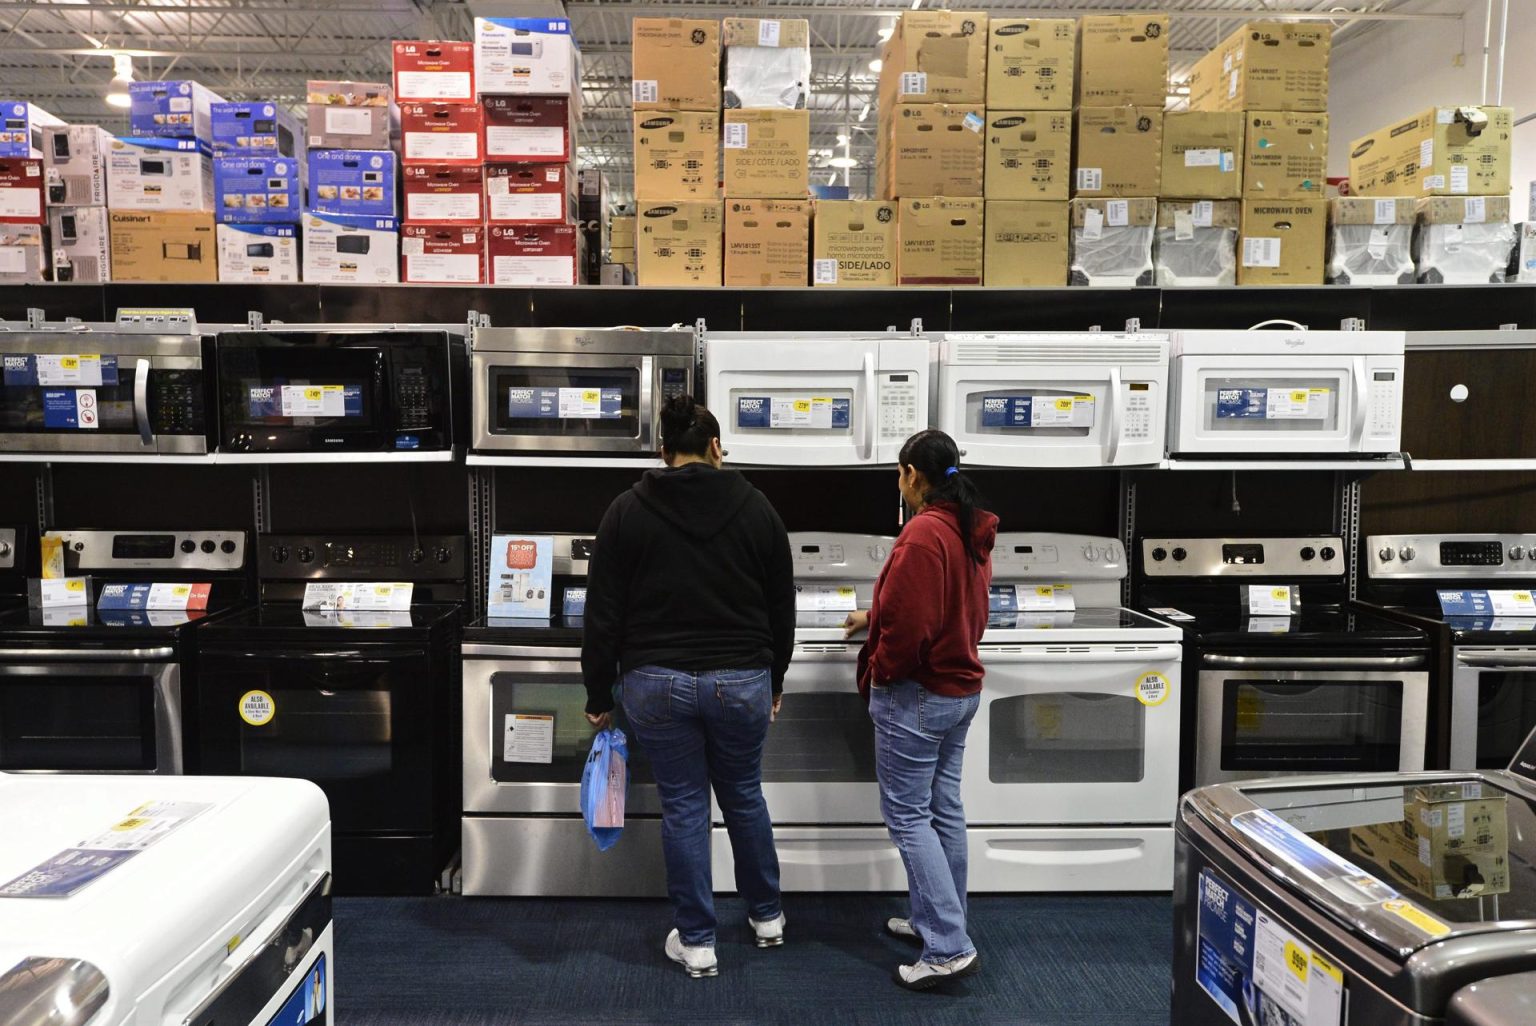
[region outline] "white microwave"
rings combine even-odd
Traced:
[[[1405,333],[1393,331],[1310,331],[1299,327],[1280,330],[1199,330],[1174,332],[1168,446],[1173,456],[1234,454],[1253,455],[1386,454],[1400,451]]]
[[[906,333],[771,333],[723,332],[708,334],[703,350],[708,404],[721,423],[722,444],[732,464],[846,466],[894,464],[907,437],[929,425],[932,342]]]
[[[950,333],[941,337],[937,423],[955,439],[968,464],[1004,467],[1099,467],[1156,464],[1164,455],[1167,399],[1169,339],[1166,333]]]

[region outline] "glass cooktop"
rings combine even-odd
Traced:
[[[1235,604],[1224,608],[1198,607],[1175,607],[1193,619],[1186,621],[1175,621],[1194,630],[1207,644],[1242,639],[1248,640],[1299,641],[1340,644],[1425,644],[1424,633],[1416,628],[1378,615],[1332,606],[1303,606],[1295,616],[1254,616]]]

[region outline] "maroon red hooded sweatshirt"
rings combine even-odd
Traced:
[[[934,694],[958,697],[981,691],[983,671],[977,648],[988,623],[991,555],[999,519],[988,511],[975,510],[973,532],[976,550],[985,557],[978,566],[967,556],[953,503],[938,503],[925,509],[905,525],[876,582],[869,620],[868,636],[859,656],[858,685],[867,701],[870,685],[883,686],[905,679],[915,680]]]

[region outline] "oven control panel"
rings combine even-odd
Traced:
[[[1368,574],[1374,578],[1414,579],[1435,578],[1448,580],[1490,578],[1536,579],[1536,534],[1481,534],[1410,535],[1380,535],[1367,538]]]
[[[1309,536],[1289,538],[1143,538],[1141,544],[1143,574],[1149,577],[1341,577],[1345,572],[1344,544],[1338,536]]]
[[[998,535],[992,554],[993,581],[1044,579],[1060,581],[1119,580],[1126,575],[1125,549],[1120,540],[1109,537],[1043,532],[1005,532]]]
[[[61,540],[66,568],[71,573],[93,570],[129,570],[134,569],[204,571],[237,571],[245,566],[246,534],[241,531],[152,531],[130,532],[85,530],[73,531],[68,530],[49,533]]]
[[[833,579],[849,581],[867,580],[872,581],[877,577],[895,541],[893,537],[830,532],[792,532],[789,536],[795,579]]]
[[[462,536],[396,535],[263,535],[258,542],[258,576],[268,580],[355,580],[392,581],[459,580],[465,576],[467,542]]]

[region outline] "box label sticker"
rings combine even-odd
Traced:
[[[362,415],[362,390],[360,385],[322,384],[288,385],[254,386],[248,389],[248,415],[254,419],[310,417],[349,417]]]
[[[928,92],[927,77],[926,72],[916,71],[911,71],[900,74],[899,87],[900,94],[904,96],[915,95],[924,95]]]
[[[1190,216],[1195,227],[1204,227],[1208,228],[1213,226],[1214,212],[1214,202],[1209,200],[1195,202],[1191,204]]]
[[[553,157],[558,158],[566,155],[566,130],[558,127],[487,126],[485,133],[487,156],[509,158]]]
[[[851,400],[847,398],[819,397],[753,397],[743,396],[736,399],[737,427],[744,429],[784,429],[845,430],[849,428]]]
[[[1224,173],[1230,173],[1234,171],[1236,167],[1235,154],[1231,151],[1222,151],[1220,161],[1220,170]]]
[[[1101,239],[1103,234],[1103,212],[1097,209],[1089,208],[1084,210],[1082,230],[1082,238],[1086,241],[1096,241]]]
[[[497,255],[492,260],[493,284],[527,286],[568,286],[576,283],[575,258],[558,256],[546,257],[514,255]]]
[[[372,135],[372,110],[368,108],[356,108],[327,106],[325,110],[324,120],[325,132],[332,135]]]
[[[1176,241],[1187,241],[1194,239],[1194,222],[1191,214],[1183,211],[1176,211],[1174,218],[1174,237]]]
[[[505,715],[502,758],[505,763],[552,764],[553,760],[555,717],[549,714],[514,714]]]
[[[1424,191],[1440,190],[1446,188],[1446,183],[1445,176],[1442,175],[1426,176],[1423,180],[1422,186]]]
[[[402,71],[398,74],[398,99],[421,99],[428,100],[469,98],[473,96],[470,72],[444,72]]]
[[[201,814],[214,807],[213,803],[152,801],[135,808],[126,817],[105,831],[57,853],[33,868],[0,886],[0,897],[19,898],[67,898],[155,844]]]
[[[982,117],[973,112],[968,112],[963,119],[963,123],[965,127],[975,133],[981,133],[986,124]]]
[[[425,253],[409,256],[406,261],[408,280],[416,282],[470,283],[479,283],[482,271],[481,260],[479,254],[430,254]]]
[[[42,608],[76,606],[85,606],[89,602],[86,579],[81,577],[41,578],[38,587],[39,604]]]
[[[813,285],[836,285],[838,280],[838,261],[834,259],[818,259],[813,260]]]
[[[1105,205],[1105,219],[1108,226],[1113,227],[1124,227],[1128,225],[1129,200],[1106,200]]]
[[[1203,167],[1220,167],[1222,163],[1222,151],[1218,148],[1187,149],[1184,155],[1184,163],[1186,168]]]
[[[746,149],[748,145],[748,123],[729,122],[724,125],[724,141],[723,145],[725,149]]]
[[[1469,197],[1464,200],[1464,223],[1478,224],[1486,222],[1486,204],[1485,197]]]
[[[1395,223],[1397,216],[1396,199],[1389,198],[1374,200],[1373,223],[1378,225]]]
[[[633,103],[654,103],[658,102],[659,89],[657,80],[641,80],[635,79],[632,83]]]
[[[419,221],[454,221],[459,220],[479,222],[481,205],[479,192],[463,194],[450,193],[440,194],[427,193],[423,194],[411,193],[406,195],[406,210],[408,219]]]
[[[758,39],[757,46],[762,47],[780,47],[781,27],[779,20],[759,20],[758,25]]]
[[[1434,147],[1432,139],[1427,139],[1420,142],[1419,161],[1419,165],[1420,169],[1432,167],[1434,163]]]
[[[1243,242],[1243,263],[1245,267],[1260,268],[1279,268],[1281,264],[1281,239],[1277,237],[1244,237]]]
[[[479,160],[479,134],[475,132],[410,132],[405,135],[404,157],[411,160]]]
[[[1087,167],[1078,167],[1076,174],[1076,186],[1078,190],[1088,192],[1101,191],[1103,187],[1103,173],[1101,168]]]
[[[1469,167],[1464,164],[1458,164],[1451,167],[1449,179],[1451,192],[1457,194],[1466,194],[1469,190]]]
[[[559,193],[503,193],[492,193],[489,197],[490,216],[492,221],[560,221],[564,214],[564,196]]]

